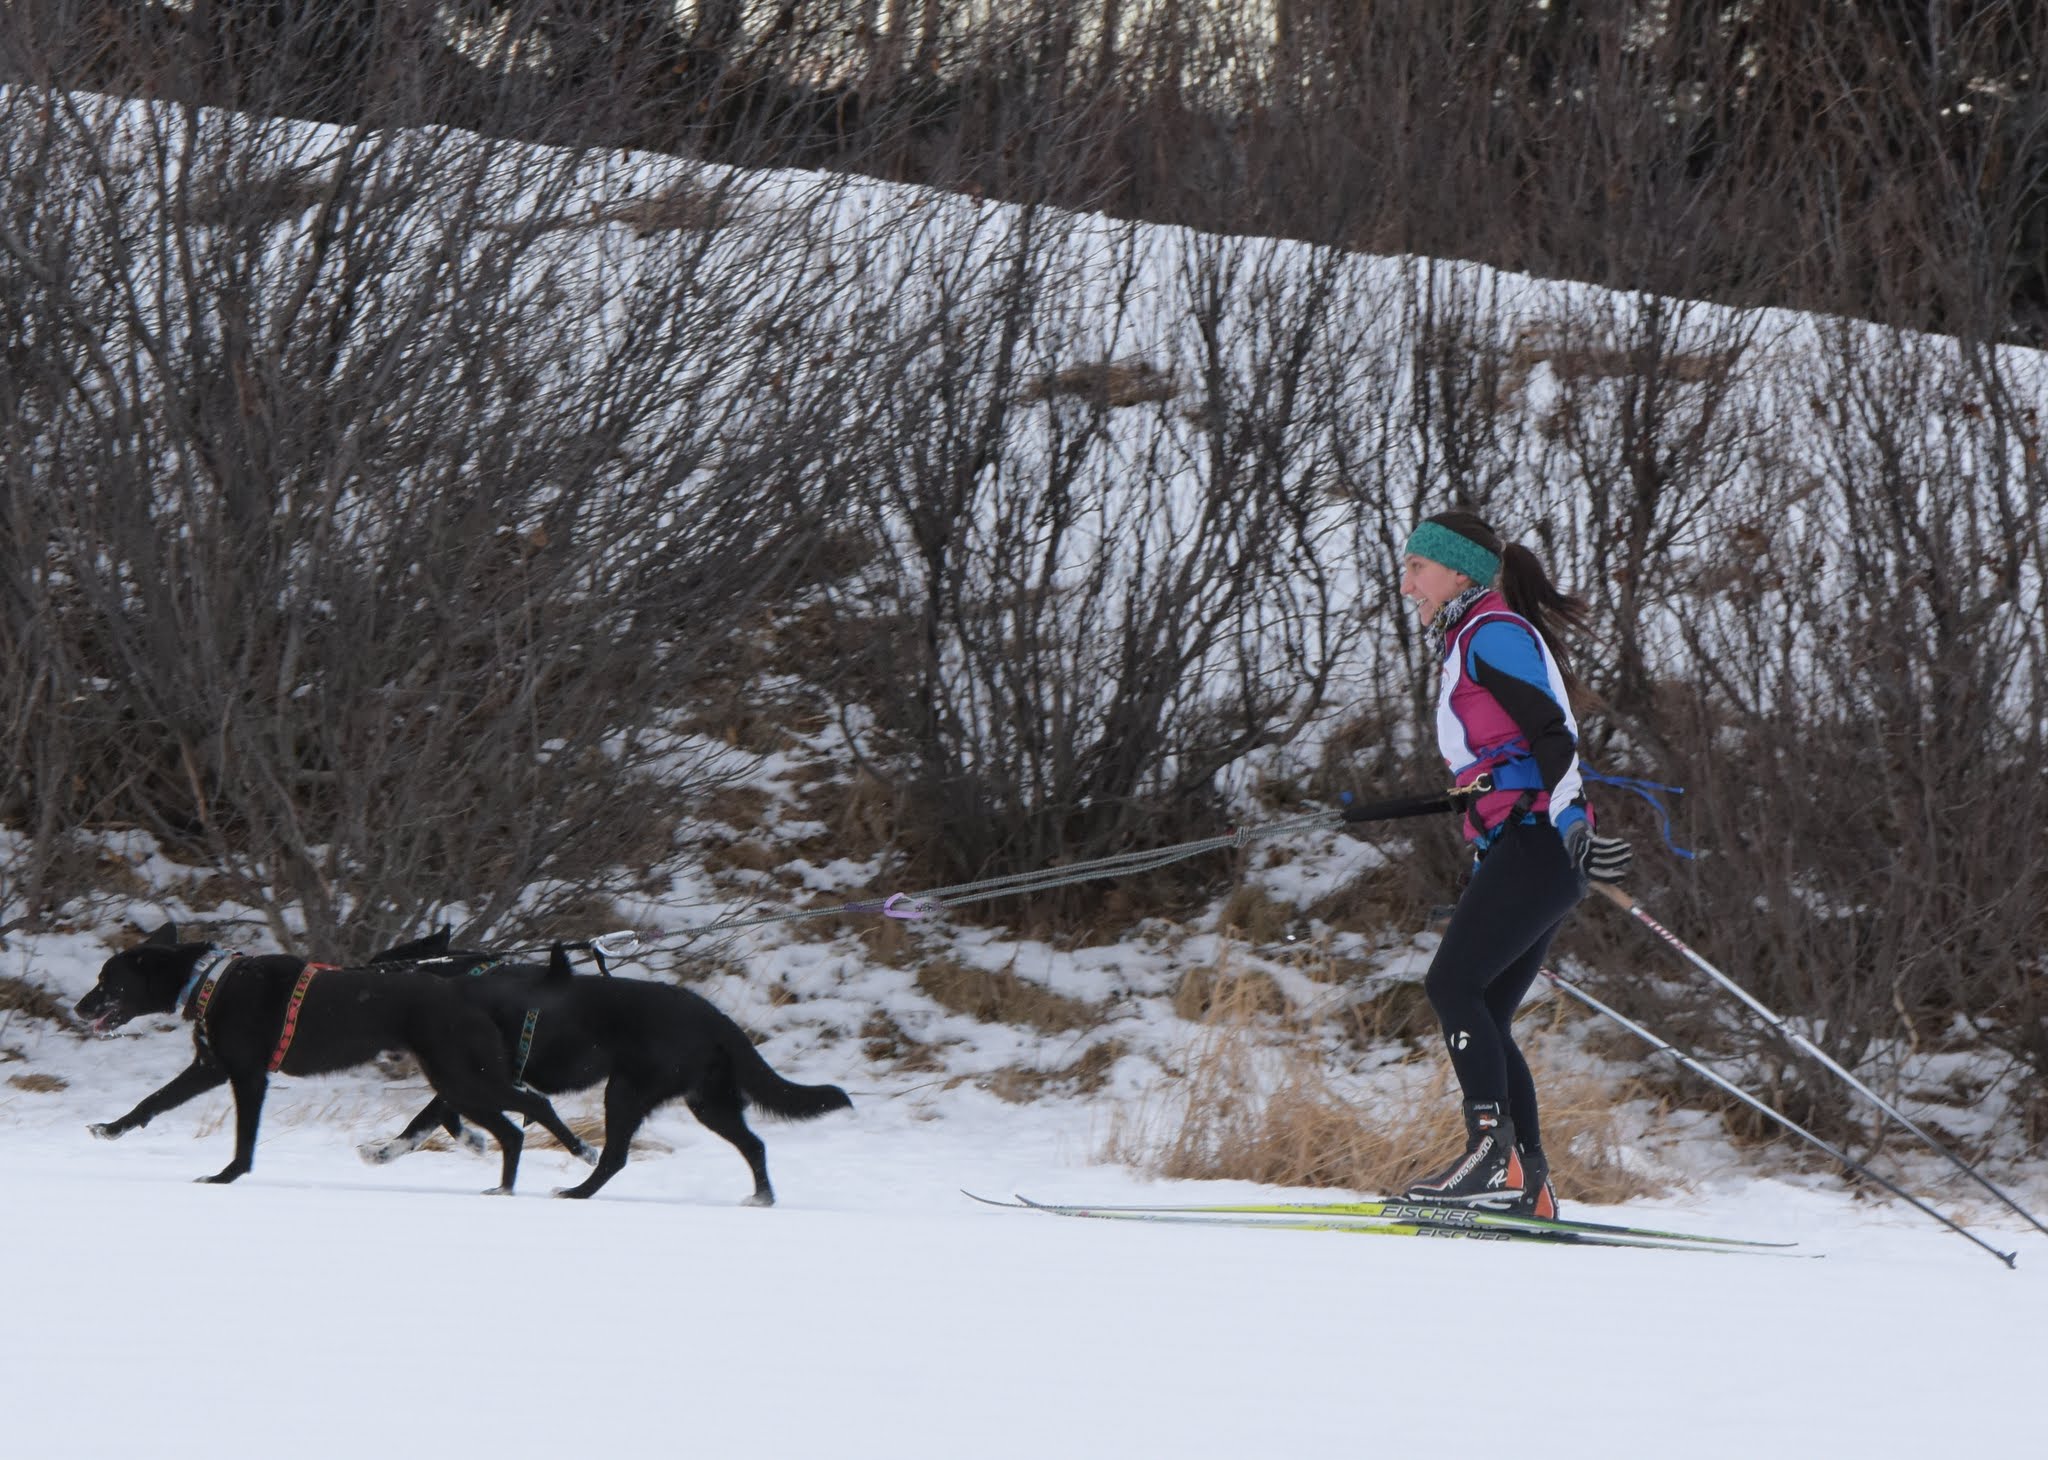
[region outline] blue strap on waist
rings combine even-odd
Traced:
[[[1522,756],[1491,767],[1487,772],[1494,790],[1545,790],[1538,764],[1532,756]]]

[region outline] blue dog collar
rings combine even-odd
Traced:
[[[195,992],[203,981],[231,958],[232,954],[214,945],[210,945],[195,964],[193,972],[180,990],[175,1006],[181,1014],[187,1007]]]

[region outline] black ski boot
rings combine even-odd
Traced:
[[[1517,1152],[1523,1169],[1524,1187],[1522,1195],[1507,1209],[1518,1214],[1554,1220],[1558,1217],[1557,1201],[1550,1180],[1547,1159],[1541,1149],[1517,1145]]]
[[[1507,1209],[1524,1197],[1525,1173],[1515,1145],[1512,1123],[1496,1102],[1466,1102],[1464,1110],[1469,1142],[1464,1154],[1444,1169],[1409,1186],[1404,1194],[1407,1200]]]

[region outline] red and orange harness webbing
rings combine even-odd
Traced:
[[[295,1035],[301,1007],[311,982],[318,972],[333,968],[337,965],[309,962],[304,967],[288,1001],[279,1040],[268,1062],[267,1068],[270,1073],[278,1072],[285,1060]]]
[[[301,1007],[313,977],[319,972],[334,969],[336,965],[308,961],[304,966],[288,1001],[279,1038],[267,1064],[267,1071],[274,1074],[281,1069],[296,1034]],[[187,1016],[195,1022],[202,1040],[206,1034],[205,1018],[211,1001],[224,975],[242,960],[238,957],[225,959],[215,970],[209,972],[188,1005]]]

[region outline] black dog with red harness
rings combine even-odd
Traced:
[[[769,1207],[774,1201],[763,1144],[743,1118],[748,1108],[784,1120],[810,1120],[850,1106],[849,1096],[836,1085],[797,1085],[774,1071],[735,1021],[691,990],[651,980],[574,975],[563,947],[557,944],[548,965],[493,961],[491,955],[433,955],[435,939],[406,947],[425,966],[442,967],[460,998],[492,1020],[520,1078],[538,1090],[559,1094],[605,1083],[605,1139],[596,1168],[583,1182],[557,1195],[591,1197],[625,1165],[635,1131],[654,1109],[679,1098],[704,1126],[731,1144],[746,1160],[755,1184],[746,1204]],[[366,1159],[381,1163],[417,1148],[437,1126],[460,1133],[459,1112],[444,1098],[435,1100],[395,1139],[361,1149]]]
[[[440,1099],[498,1140],[502,1155],[500,1194],[513,1190],[523,1138],[507,1109],[540,1123],[567,1148],[588,1162],[596,1155],[562,1122],[544,1095],[515,1083],[501,1036],[489,1016],[463,999],[448,982],[401,962],[342,969],[280,954],[244,958],[203,942],[179,942],[174,925],[166,924],[142,943],[106,959],[95,985],[76,1005],[76,1013],[102,1033],[141,1015],[179,1010],[193,1025],[194,1062],[115,1121],[90,1126],[93,1135],[114,1139],[206,1091],[229,1082],[236,1098],[236,1142],[233,1160],[207,1182],[227,1183],[250,1171],[269,1074],[304,1076],[332,1073],[369,1063],[388,1051],[410,1052]]]

